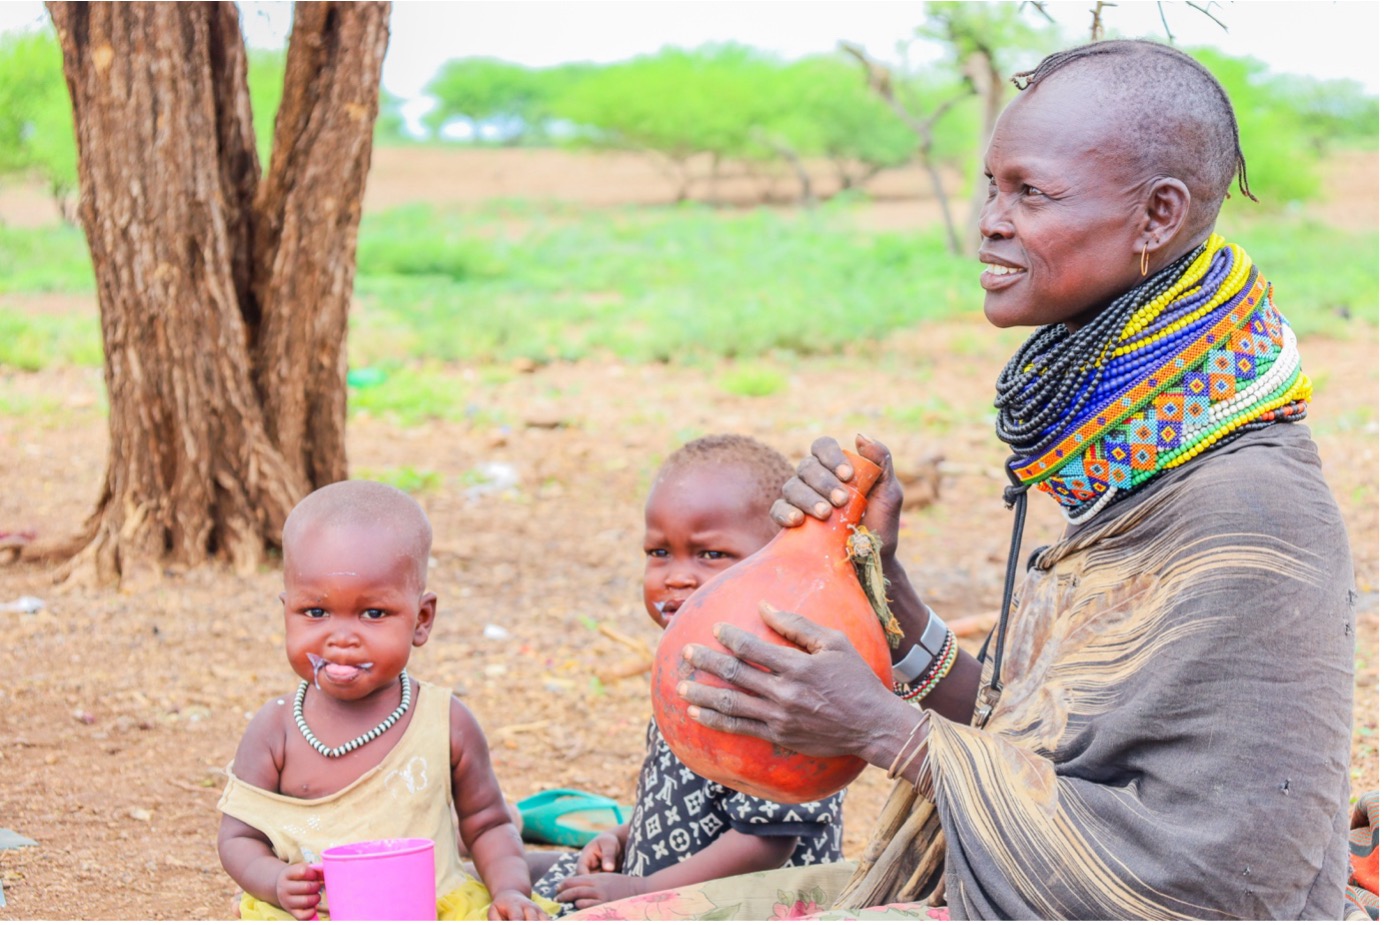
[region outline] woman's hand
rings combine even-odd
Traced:
[[[716,624],[714,634],[730,655],[699,645],[688,645],[682,656],[691,666],[726,681],[737,689],[719,688],[689,680],[680,683],[677,692],[691,704],[687,715],[709,728],[731,733],[752,735],[803,754],[821,756],[855,755],[885,768],[897,753],[900,739],[917,720],[917,710],[902,702],[881,682],[842,632],[827,629],[797,614],[779,611],[762,601],[759,613],[766,624],[798,648],[767,642],[728,624]],[[887,719],[898,712],[898,722]]]
[[[821,437],[813,442],[810,455],[799,463],[795,476],[784,485],[781,498],[775,501],[771,509],[771,516],[780,526],[793,527],[802,524],[806,514],[825,521],[833,508],[845,505],[848,498],[844,485],[855,473],[838,443],[832,437]],[[867,497],[867,506],[862,523],[882,539],[881,556],[887,560],[892,558],[896,550],[903,491],[894,471],[891,454],[885,445],[863,435],[856,435],[856,445],[858,454],[878,465],[884,470]]]

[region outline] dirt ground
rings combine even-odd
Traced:
[[[940,613],[955,619],[997,610],[1011,517],[1000,501],[1002,454],[987,414],[995,374],[1023,334],[994,332],[979,319],[918,328],[838,356],[767,363],[787,375],[792,387],[769,397],[735,397],[715,387],[720,370],[624,365],[598,360],[519,371],[504,381],[461,367],[467,400],[482,412],[471,421],[406,428],[384,419],[351,418],[348,449],[354,474],[412,469],[437,475],[421,498],[438,536],[430,580],[441,601],[437,630],[409,667],[418,676],[454,687],[488,732],[498,776],[512,800],[550,787],[575,787],[630,800],[649,714],[647,658],[658,634],[640,606],[642,499],[654,466],[669,450],[699,432],[753,432],[795,459],[822,433],[845,440],[862,431],[888,442],[916,492],[936,491],[936,501],[907,513],[901,547],[915,581]],[[216,801],[248,713],[295,684],[283,657],[278,575],[272,566],[246,577],[209,567],[114,591],[52,585],[44,568],[0,565],[0,604],[28,594],[44,600],[37,613],[0,611],[0,823],[39,844],[0,852],[1,919],[225,919],[234,888],[215,857]],[[1309,415],[1330,482],[1348,520],[1360,593],[1352,792],[1378,787],[1379,363],[1377,328],[1360,323],[1348,340],[1306,339],[1299,345],[1319,387]],[[96,500],[107,449],[101,378],[97,370],[50,369],[33,375],[0,370],[0,397],[9,411],[0,415],[0,528],[61,535],[77,527]],[[587,158],[543,152],[379,152],[368,195],[369,209],[416,199],[465,202],[486,195],[558,196],[596,204],[665,202],[669,189],[655,169],[632,158]],[[1377,222],[1377,163],[1371,155],[1335,174],[1342,194],[1319,208],[1337,222],[1369,228]],[[861,219],[881,228],[928,221],[922,176],[902,173],[879,180],[884,196]],[[870,768],[848,792],[847,851],[857,856],[889,786],[882,772]],[[0,194],[0,220],[15,225],[45,221],[41,196],[13,188]],[[1047,542],[1062,526],[1055,505],[1038,498],[1031,507],[1025,547]],[[518,484],[491,492],[474,475],[493,463],[510,466]],[[87,300],[18,299],[32,311],[96,311]],[[951,406],[944,428],[931,398]],[[940,457],[938,480],[925,476]]]

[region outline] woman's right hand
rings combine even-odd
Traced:
[[[800,462],[794,476],[783,486],[782,497],[775,501],[771,509],[771,517],[782,527],[794,527],[803,523],[806,515],[826,521],[834,507],[844,506],[849,500],[844,485],[855,473],[837,441],[830,437],[821,437],[813,442],[810,455]],[[882,539],[881,554],[886,560],[892,558],[897,546],[903,490],[895,474],[890,453],[885,445],[863,435],[856,435],[856,447],[859,455],[879,465],[883,472],[867,496],[867,507],[861,522]]]
[[[578,857],[576,869],[576,874],[609,873],[619,871],[622,858],[623,846],[616,827],[603,831],[597,835],[583,847]]]

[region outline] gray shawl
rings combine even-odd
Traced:
[[[1340,918],[1347,871],[1348,782],[1354,632],[1352,563],[1343,522],[1306,427],[1284,424],[1253,432],[1180,468],[1039,553],[1018,591],[1002,669],[1004,693],[983,731],[932,716],[928,761],[945,855],[945,898],[954,919]]]

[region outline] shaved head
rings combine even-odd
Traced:
[[[1152,177],[1170,177],[1183,181],[1193,198],[1188,220],[1193,227],[1210,232],[1232,184],[1238,179],[1240,191],[1251,199],[1234,111],[1222,86],[1204,66],[1188,55],[1169,46],[1150,41],[1114,40],[1091,43],[1048,56],[1034,70],[1016,75],[1014,81],[1025,95],[1039,93],[1044,82],[1078,81],[1095,110],[1107,116],[1111,135],[1121,144],[1130,162]]]
[[[414,499],[399,489],[377,482],[362,480],[349,480],[324,486],[305,497],[291,512],[285,522],[283,532],[283,548],[286,565],[291,559],[298,543],[310,542],[313,534],[322,529],[358,528],[371,531],[383,538],[388,537],[397,545],[396,552],[414,563],[420,591],[426,587],[428,561],[432,539],[432,529],[424,511]]]

